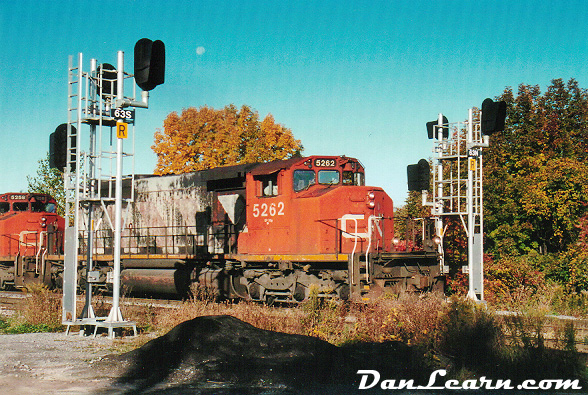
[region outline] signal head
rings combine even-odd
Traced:
[[[490,135],[495,132],[504,130],[505,126],[506,110],[506,101],[494,102],[492,99],[488,98],[482,102],[481,131],[483,135]]]
[[[416,191],[429,190],[430,168],[429,162],[425,159],[421,159],[417,164],[409,165],[407,166],[408,186],[408,191]]]
[[[99,95],[104,98],[110,95],[117,95],[117,72],[116,68],[112,65],[107,63],[103,63],[98,66],[98,77],[101,83],[99,87]]]
[[[426,123],[428,135],[429,140],[430,139],[437,138],[438,136],[438,120],[434,120],[436,121],[431,121]],[[447,139],[449,135],[448,120],[444,115],[442,119],[443,123],[442,130],[443,131],[442,135],[444,139]]]
[[[49,166],[52,168],[56,168],[62,172],[67,165],[67,123],[59,125],[53,133],[51,133],[49,143]],[[75,147],[76,139],[72,135],[71,144],[72,148]],[[76,134],[76,128],[71,125],[72,133]],[[72,163],[72,171],[75,171],[75,163]]]
[[[149,91],[155,88],[156,86],[164,83],[165,65],[165,46],[163,42],[159,40],[153,41],[146,38],[142,38],[135,44],[134,51],[134,74],[137,85],[144,91]]]

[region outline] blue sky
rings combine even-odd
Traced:
[[[359,158],[366,167],[367,183],[383,187],[399,206],[406,197],[406,165],[431,156],[432,143],[426,138],[425,124],[442,112],[451,122],[465,119],[469,108],[480,105],[485,98],[498,96],[508,85],[516,89],[520,83],[539,84],[543,91],[553,78],[577,79],[581,87],[588,88],[588,3],[584,1],[321,1],[153,1],[149,0],[85,2],[79,1],[0,0],[0,135],[0,193],[27,189],[26,175],[35,175],[38,160],[46,156],[50,132],[67,119],[67,57],[82,52],[85,58],[116,64],[116,52],[125,51],[126,69],[131,73],[134,42],[143,37],[162,40],[166,46],[166,82],[152,91],[149,110],[136,110],[136,173],[152,173],[156,160],[152,151],[153,135],[169,112],[206,105],[219,109],[230,103],[254,107],[262,117],[270,113],[302,140],[306,155],[345,155]]]

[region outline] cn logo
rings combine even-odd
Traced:
[[[366,219],[363,214],[344,214],[339,220],[341,223],[341,230],[344,238],[358,239],[356,238],[369,239],[372,237],[373,231],[375,229],[381,237],[383,234],[379,221],[382,218],[371,215],[367,220],[367,232],[358,232],[359,225],[358,221]],[[348,230],[348,222],[351,222],[351,229]]]
[[[364,214],[345,214],[339,219],[341,222],[341,229],[343,237],[348,238],[356,239],[357,238],[367,238],[369,237],[368,233],[363,232],[362,234],[358,232],[358,220],[364,220]],[[351,226],[351,230],[347,230],[347,221],[351,221],[352,225]]]

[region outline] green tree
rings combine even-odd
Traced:
[[[39,166],[36,173],[36,176],[27,176],[28,190],[29,193],[45,193],[50,195],[57,201],[57,213],[62,216],[64,215],[65,199],[63,173],[57,169],[49,167],[49,152],[45,158],[38,161]]]
[[[243,163],[263,162],[289,158],[300,153],[303,149],[301,142],[295,139],[290,129],[276,123],[273,117],[270,113],[260,123],[258,112],[245,105],[239,110],[233,105],[229,105],[220,110],[204,106],[197,109],[192,107],[183,110],[180,116],[175,112],[170,113],[164,121],[164,129],[155,133],[155,141],[152,147],[158,158],[155,174],[180,173]]]
[[[516,97],[511,88],[506,88],[499,99],[507,101],[507,121],[505,131],[492,135],[490,147],[485,152],[484,160],[485,172],[485,222],[488,244],[497,255],[512,255],[536,251],[543,253],[564,251],[577,240],[579,230],[577,226],[579,219],[587,213],[588,189],[588,138],[588,93],[572,79],[567,84],[556,78],[542,95],[539,86],[520,84]]]

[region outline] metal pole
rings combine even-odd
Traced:
[[[93,232],[93,203],[91,200],[88,202],[87,241],[86,268],[86,292],[85,305],[80,318],[95,318],[95,314],[92,305],[92,285],[90,281],[90,273],[93,269],[93,257],[92,253],[94,241]],[[90,124],[90,150],[89,154],[88,179],[90,184],[87,186],[90,200],[95,197],[93,181],[95,177],[95,152],[96,144],[95,140],[96,132],[96,125]],[[91,65],[90,69],[91,77],[91,83],[89,95],[92,112],[96,113],[95,101],[96,97],[95,80],[97,69],[97,59],[91,59]]]
[[[440,268],[443,273],[445,265],[444,261],[443,244],[443,223],[442,218],[443,210],[443,165],[442,163],[443,153],[445,146],[445,142],[443,138],[443,117],[442,113],[438,113],[438,120],[437,137],[439,146],[438,153],[437,176],[437,197],[435,201],[436,218],[435,219],[436,234],[440,239],[441,241],[437,247],[440,261]]]
[[[116,168],[115,193],[115,220],[114,243],[113,301],[111,310],[107,320],[109,322],[117,322],[124,321],[119,307],[120,291],[121,244],[122,210],[122,161],[123,139],[117,137]],[[124,81],[124,52],[120,51],[117,54],[117,100],[122,100],[124,95],[123,83]]]
[[[477,257],[479,264],[479,272],[477,280],[477,284],[478,293],[480,300],[484,301],[484,285],[483,280],[484,276],[483,247],[484,228],[483,227],[483,155],[480,155],[479,162],[479,204],[479,213],[478,211],[479,219],[479,229],[478,242],[479,246],[477,254],[479,256]]]
[[[473,110],[469,108],[468,117],[467,142],[468,154],[468,162],[467,199],[467,213],[468,217],[467,224],[468,250],[468,296],[470,299],[477,300],[477,299],[474,289],[474,280],[473,276],[474,270],[473,250],[474,240],[474,227],[473,176],[473,166],[475,166],[475,158],[470,155],[469,150],[472,149],[473,143]]]

